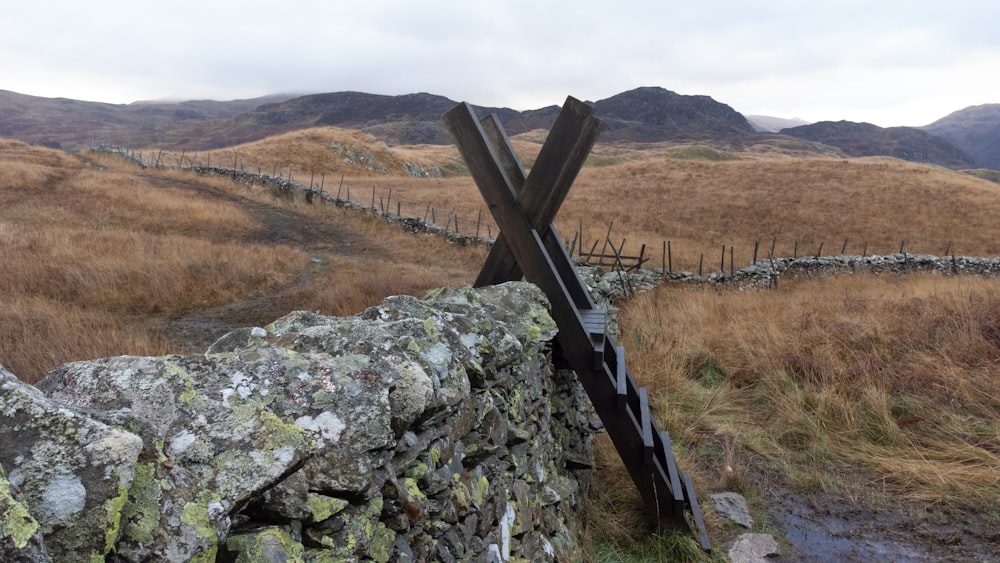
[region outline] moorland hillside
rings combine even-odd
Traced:
[[[924,557],[995,558],[1000,447],[997,438],[997,342],[1000,295],[995,279],[919,275],[783,281],[776,291],[734,291],[668,284],[621,304],[620,324],[632,371],[647,389],[659,426],[670,432],[680,462],[691,470],[705,508],[709,493],[736,490],[749,498],[757,531],[777,534],[792,555],[863,559],[904,549]],[[80,156],[6,140],[0,144],[0,248],[8,263],[1,276],[0,363],[31,382],[65,361],[123,354],[202,353],[209,342],[233,328],[263,325],[294,309],[351,315],[391,294],[421,294],[430,288],[470,284],[485,257],[484,248],[453,246],[436,237],[409,234],[356,211],[276,199],[266,191],[188,170],[145,168],[114,155],[84,152]],[[562,208],[557,224],[563,235],[581,230],[585,241],[602,240],[613,220],[613,238],[654,247],[670,239],[677,269],[696,269],[699,258],[730,244],[746,264],[754,241],[774,242],[777,255],[806,254],[824,244],[836,254],[846,239],[849,253],[895,253],[902,239],[913,253],[1000,255],[994,219],[1000,211],[1000,185],[947,169],[889,158],[800,157],[803,144],[771,139],[739,151],[704,145],[604,145],[597,147]],[[430,204],[462,214],[462,226],[473,224],[482,203],[470,178],[461,174],[453,153],[438,146],[379,147],[379,139],[326,128],[211,153],[213,162],[256,158],[282,169],[301,154],[324,167],[353,192],[401,198],[417,216]],[[640,506],[610,445],[603,444],[591,494],[593,522],[584,539],[595,560],[699,560],[697,549],[677,556],[678,540],[642,535]],[[340,166],[333,143],[357,142],[388,167],[393,158],[453,169],[450,177],[424,178]],[[714,545],[725,545],[741,531],[708,509],[707,518]],[[520,153],[530,155],[541,135],[529,131],[515,139]],[[889,536],[870,525],[875,518],[906,534]],[[180,152],[161,155],[168,164],[200,155]],[[828,521],[849,536],[831,534]],[[813,555],[811,544],[829,550]]]

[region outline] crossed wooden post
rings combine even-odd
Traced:
[[[500,123],[491,115],[480,121],[467,103],[458,104],[443,117],[489,209],[501,231],[475,283],[477,287],[524,278],[540,287],[551,303],[553,317],[559,328],[557,336],[558,349],[580,380],[659,529],[682,529],[695,534],[704,550],[711,548],[690,476],[677,468],[668,433],[659,431],[650,413],[646,389],[636,385],[624,362],[624,349],[605,333],[606,312],[595,307],[552,223],[603,126],[589,105],[568,97],[530,172],[527,176]]]

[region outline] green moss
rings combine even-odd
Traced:
[[[349,505],[348,501],[333,497],[312,493],[308,493],[307,501],[311,511],[314,522],[319,522],[325,520],[338,513]]]
[[[193,383],[193,379],[190,374],[174,362],[166,361],[163,364],[168,374],[175,377],[184,383],[185,388],[178,398],[181,405],[197,409],[201,409],[206,406],[204,397],[199,398]]]
[[[475,499],[477,506],[482,506],[488,496],[490,483],[486,476],[481,476],[477,482],[475,494]]]
[[[208,509],[208,502],[219,499],[207,491],[205,491],[198,495],[198,500],[186,502],[181,515],[181,523],[194,529],[196,538],[203,541],[208,547],[205,551],[200,552],[191,559],[192,562],[214,562],[216,557],[218,538],[215,523],[209,516]]]
[[[226,545],[228,551],[237,553],[235,561],[239,563],[246,562],[272,561],[276,544],[280,544],[284,552],[284,561],[291,563],[301,562],[305,561],[305,547],[299,542],[295,541],[288,530],[284,528],[269,528],[256,533],[234,535],[227,540]],[[265,546],[269,547],[268,553],[263,550]]]
[[[422,502],[426,500],[426,496],[420,489],[415,479],[407,476],[404,480],[404,487],[410,499]]]
[[[0,469],[0,537],[8,537],[16,549],[24,548],[39,529],[39,524],[30,513],[24,504],[15,500],[8,481],[1,467]]]
[[[423,327],[425,331],[433,344],[438,341],[438,331],[436,323],[434,317],[427,317],[423,323]]]
[[[410,338],[407,346],[407,350],[415,354],[419,354],[421,350],[415,339]]]
[[[107,510],[109,525],[105,534],[105,553],[109,553],[113,551],[121,530],[121,523],[124,507],[128,499],[129,489],[124,485],[119,485],[119,495],[109,499],[104,503]]]
[[[259,413],[259,418],[267,433],[264,443],[265,449],[276,450],[285,447],[292,447],[298,450],[306,450],[306,453],[313,453],[315,449],[315,439],[311,433],[293,423],[287,423],[270,411],[263,410]]]
[[[388,528],[383,523],[379,522],[375,524],[370,537],[369,552],[369,556],[375,561],[379,563],[386,563],[390,560],[395,540],[395,532]]]
[[[537,325],[531,325],[528,330],[528,336],[532,341],[536,341],[540,340],[542,333],[541,327]]]
[[[152,541],[152,532],[160,525],[160,498],[163,488],[161,482],[155,478],[155,466],[151,463],[138,463],[129,493],[129,499],[121,509],[122,521],[122,534],[140,543],[148,543]]]
[[[405,472],[405,476],[414,479],[419,479],[428,473],[429,469],[428,465],[424,463],[419,461],[415,461],[411,467]]]

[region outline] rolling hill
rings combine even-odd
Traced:
[[[1000,104],[986,104],[962,109],[921,128],[929,133],[941,137],[973,158],[977,167],[1000,170]]]
[[[391,145],[451,144],[451,137],[445,130],[440,116],[457,103],[443,96],[425,93],[390,96],[347,91],[299,96],[283,95],[228,101],[139,102],[123,105],[34,97],[0,90],[0,136],[72,151],[80,150],[94,139],[130,147],[187,151],[220,149],[298,130],[328,126],[361,131]],[[923,128],[899,127],[884,129],[867,123],[825,122],[782,129],[780,135],[809,141],[823,154],[832,146],[846,156],[888,156],[958,168],[986,167],[1000,170],[1000,103],[964,109]],[[756,116],[749,120],[736,110],[707,96],[682,95],[659,87],[641,87],[594,102],[596,113],[606,124],[599,143],[625,143],[692,142],[733,148],[756,143],[761,131],[799,122]],[[557,106],[521,111],[508,108],[474,106],[479,114],[496,113],[511,136],[550,128],[558,112]]]
[[[889,156],[915,162],[921,162],[956,168],[968,168],[974,165],[973,159],[942,138],[913,127],[900,127],[882,128],[872,124],[843,121],[836,122],[827,121],[807,125],[783,129],[782,134],[822,143],[842,150],[845,156],[855,157],[870,156]]]

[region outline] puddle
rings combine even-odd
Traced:
[[[772,504],[771,515],[783,530],[786,538],[794,552],[793,560],[806,562],[853,561],[890,561],[903,563],[920,562],[936,559],[939,554],[934,554],[920,545],[885,537],[893,534],[892,523],[881,521],[878,513],[854,510],[850,520],[832,514],[822,513],[795,495],[789,494]]]

